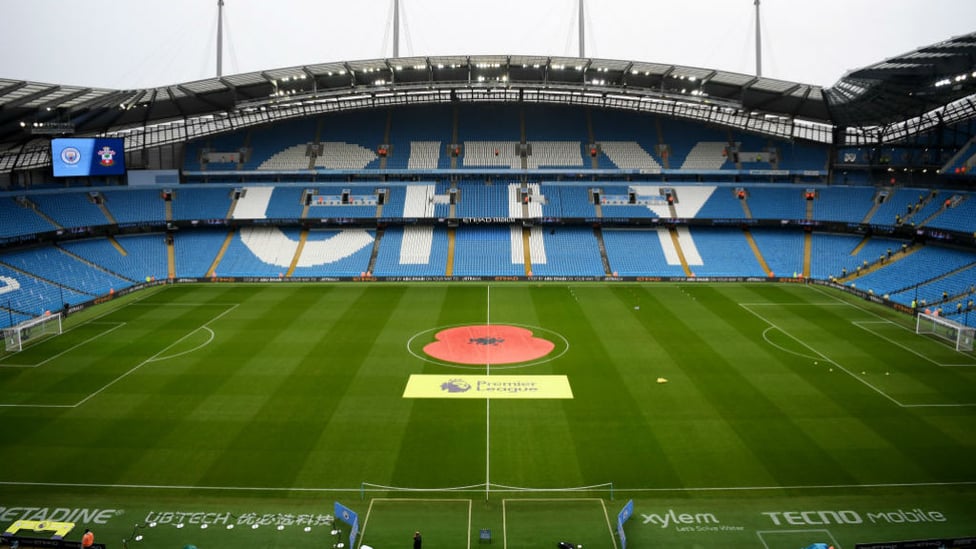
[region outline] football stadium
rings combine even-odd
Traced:
[[[586,56],[583,0],[579,1],[579,56],[485,55],[400,56],[399,2],[394,0],[394,55],[222,75],[219,25],[216,77],[151,88],[108,89],[0,77],[0,547],[79,547],[88,528],[98,548],[388,548],[412,543],[417,532],[429,548],[639,548],[976,547],[976,33],[954,36],[856,68],[826,87],[706,67]]]

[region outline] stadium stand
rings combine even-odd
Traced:
[[[741,231],[721,229],[695,227],[691,231],[700,259],[701,265],[693,267],[693,272],[698,276],[727,277],[731,276],[754,277],[765,277],[766,273],[762,269],[757,259],[748,245],[745,237]],[[689,250],[684,250],[686,257]],[[693,264],[689,258],[689,264]]]
[[[457,228],[456,237],[453,274],[457,276],[523,276],[525,272],[520,227],[514,226],[471,226]]]
[[[870,291],[879,296],[901,292],[919,281],[924,281],[943,276],[972,263],[974,258],[972,253],[938,246],[925,246],[904,258],[858,278],[850,283],[865,291]]]
[[[0,226],[0,238],[13,237],[13,236],[47,232],[55,230],[57,226],[46,217],[37,213],[32,201],[14,196],[0,198],[0,219],[4,219]]]
[[[172,203],[173,219],[185,221],[198,220],[225,219],[232,203],[232,196],[234,192],[234,187],[224,186],[209,187],[196,185],[186,185],[181,187],[174,192]]]
[[[823,187],[816,190],[816,199],[813,203],[813,210],[815,219],[861,223],[874,205],[875,189],[866,187]]]
[[[304,170],[309,168],[309,157],[306,153],[309,144],[313,143],[315,139],[316,119],[298,119],[259,127],[252,130],[247,138],[249,157],[242,165],[242,170]]]
[[[180,277],[201,278],[207,276],[211,267],[218,255],[228,234],[226,229],[205,228],[189,231],[181,231],[174,237],[174,247],[176,275]]]
[[[2,258],[3,263],[20,271],[71,290],[94,297],[108,294],[112,291],[130,286],[134,281],[123,278],[119,275],[110,273],[96,265],[53,246],[44,246],[5,254]]]
[[[292,276],[297,277],[342,276],[346,277],[359,276],[367,271],[375,237],[375,232],[362,229],[318,229],[309,231],[300,255],[294,265]]]
[[[584,227],[571,227],[549,228],[536,226],[532,228],[532,234],[530,238],[531,254],[531,271],[534,276],[601,276],[605,274],[598,243],[592,229]]]
[[[611,272],[618,276],[685,276],[681,264],[677,257],[665,253],[662,243],[671,239],[666,229],[660,229],[604,229],[602,233]]]
[[[54,193],[34,194],[30,195],[30,201],[37,205],[38,211],[51,219],[63,228],[75,228],[104,225],[110,223],[102,210],[92,201],[92,197],[88,193],[80,192],[72,192],[70,193]]]
[[[776,276],[793,277],[800,276],[804,271],[804,233],[792,230],[753,228],[750,232],[771,273]]]
[[[385,231],[377,257],[373,274],[377,276],[444,276],[447,263],[448,238],[446,229],[427,225],[421,226],[407,226],[391,227]]]
[[[149,278],[165,278],[167,274],[166,269],[166,256],[163,246],[164,238],[162,234],[121,236],[114,242],[108,238],[98,238],[63,242],[59,246],[70,253],[117,276],[124,277],[130,281],[139,281]],[[155,241],[158,246],[153,246],[151,241]]]

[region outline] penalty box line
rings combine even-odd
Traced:
[[[439,498],[371,498],[359,534],[359,539],[364,540],[372,511],[374,502],[391,503],[399,503],[414,504],[418,502],[453,503],[467,503],[467,549],[471,548],[472,522],[472,514],[473,500],[469,498],[461,499]]]
[[[760,530],[756,531],[757,536],[765,549],[771,549],[763,537],[763,534],[788,534],[792,535],[806,533],[814,533],[825,532],[830,539],[833,547],[840,547],[840,545],[830,531],[826,529],[805,529],[801,530]]]
[[[739,303],[741,307],[763,321],[772,326],[825,361],[837,367],[875,392],[900,407],[906,407],[904,404],[869,382],[858,376],[845,367],[779,326],[774,322],[766,318],[750,308],[758,304],[747,304]],[[767,303],[763,305],[769,305],[776,306],[782,304],[776,303]]]
[[[506,498],[502,500],[502,527],[503,549],[507,548],[508,531],[507,533],[507,503],[511,501],[520,503],[529,502],[561,503],[578,502],[598,502],[603,513],[606,526],[614,549],[618,549],[618,545],[617,540],[605,501],[601,498],[519,498],[515,499],[511,498]]]
[[[159,357],[201,329],[209,329],[209,324],[215,322],[239,307],[239,304],[233,304],[222,312],[187,333],[175,341],[148,358],[111,380],[101,387],[74,404],[6,404],[0,403],[0,407],[39,408],[75,408],[79,407],[100,394],[113,385],[138,370],[145,365],[161,359]]]
[[[897,323],[890,321],[851,321],[854,325],[922,359],[936,366],[943,367],[976,367],[976,363],[963,363],[959,364],[953,363],[944,363],[938,362],[919,352],[879,333],[865,326],[868,324],[889,324],[897,327],[902,330],[911,334],[915,334],[915,332]],[[955,351],[953,347],[943,344],[941,341],[933,340],[940,345]]]
[[[112,380],[77,403],[72,407],[77,407],[82,405],[116,383],[139,369],[143,366],[158,359],[158,357],[177,345],[201,329],[208,328],[209,324],[213,323],[237,308],[240,304],[234,304],[217,315],[162,349],[153,355]]]
[[[779,303],[769,302],[765,303],[740,303],[739,306],[778,330],[822,359],[839,368],[844,372],[901,408],[921,408],[974,407],[976,403],[945,403],[913,404],[903,403],[842,365],[782,328],[775,323],[752,310],[749,306],[772,306],[783,305]],[[847,305],[867,313],[871,312],[860,307],[838,300],[837,305]],[[888,320],[872,313],[870,314],[882,320]],[[851,321],[855,326],[857,321]]]
[[[89,322],[75,327],[62,333],[62,337],[66,333],[87,324],[109,324],[114,326],[68,348],[37,363],[33,364],[12,364],[0,363],[0,367],[7,368],[37,368],[60,357],[109,333],[126,325],[126,322],[121,321],[119,322]],[[0,360],[0,362],[6,358],[13,355],[9,355]]]

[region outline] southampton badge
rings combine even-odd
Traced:
[[[100,158],[100,164],[107,167],[114,165],[114,157],[116,152],[109,147],[105,145],[97,154]]]

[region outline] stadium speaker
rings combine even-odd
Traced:
[[[457,200],[457,189],[452,188],[449,192],[449,203],[452,205],[456,204]]]
[[[341,194],[341,204],[349,204],[350,196],[350,192],[348,189],[344,189]]]
[[[631,204],[636,204],[636,192],[632,190],[628,192],[628,203]]]
[[[593,194],[593,203],[597,205],[601,204],[601,195],[600,191],[594,189]]]
[[[380,191],[377,196],[377,205],[382,206],[385,204],[386,192],[384,191]]]

